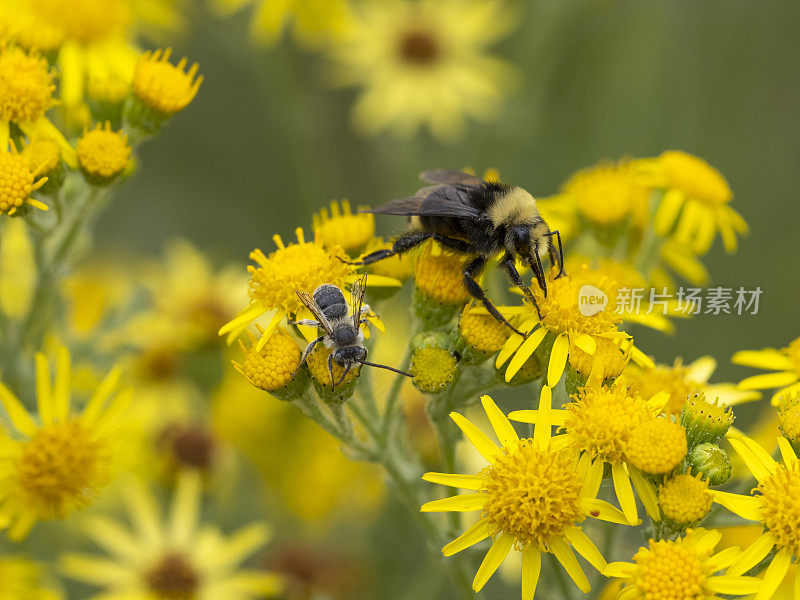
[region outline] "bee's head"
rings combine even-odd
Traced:
[[[531,230],[530,225],[524,224],[510,225],[507,230],[506,239],[506,249],[510,252],[524,258],[530,258],[533,252],[531,238]]]
[[[360,363],[366,360],[367,352],[365,348],[361,346],[350,346],[345,348],[340,348],[333,353],[333,360],[341,366],[345,366],[347,364],[351,364]]]

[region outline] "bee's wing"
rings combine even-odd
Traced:
[[[378,214],[453,217],[476,219],[481,218],[482,212],[471,205],[469,195],[472,186],[460,185],[435,185],[420,189],[415,196],[393,200],[374,209],[366,211]],[[479,184],[484,184],[478,180]]]
[[[366,289],[366,281],[367,275],[363,274],[352,284],[351,291],[351,304],[354,326],[358,329],[361,323],[361,310]]]
[[[328,320],[311,295],[306,292],[296,291],[296,294],[301,301],[318,320],[328,335],[332,335],[332,328]]]
[[[451,185],[480,186],[485,182],[477,177],[461,171],[442,169],[437,169],[433,170],[428,170],[421,173],[420,178],[424,181],[431,183]]]

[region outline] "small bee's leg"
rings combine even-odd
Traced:
[[[306,347],[302,355],[297,368],[292,372],[292,378],[293,378],[302,365],[305,363],[307,357],[313,350],[317,343],[321,342],[324,338],[324,336],[321,336],[310,342]]]
[[[375,263],[386,258],[406,252],[433,236],[432,232],[415,232],[402,235],[395,240],[391,249],[378,250],[367,255],[356,261],[343,261],[351,265],[361,266]]]
[[[333,357],[333,353],[331,353],[328,357],[328,359],[327,364],[331,380],[331,387],[335,387],[334,377],[333,372],[333,363],[332,361]]]
[[[527,300],[536,308],[540,321],[542,316],[538,305],[533,294],[530,289],[522,280],[520,275],[515,266],[515,260],[513,256],[509,254],[506,254],[502,263],[512,280],[523,292]]]
[[[548,249],[551,262],[551,264],[557,264],[559,268],[559,272],[555,277],[555,279],[559,278],[562,276],[566,275],[564,268],[564,264],[563,247],[559,230],[554,230],[549,233],[550,241]],[[555,260],[555,246],[551,240],[554,235],[557,239],[558,245],[558,261]]]
[[[467,265],[464,271],[464,283],[471,296],[480,301],[495,320],[507,326],[517,334],[524,338],[527,337],[511,325],[502,315],[486,296],[484,291],[474,278],[482,269],[485,265],[486,259],[482,257],[477,257]]]
[[[343,373],[339,380],[337,381],[335,385],[339,385],[343,382],[351,367],[351,363],[347,362],[345,365]]]
[[[322,326],[320,322],[312,319],[302,319],[295,321],[287,321],[287,325],[300,325],[312,327],[318,327]]]

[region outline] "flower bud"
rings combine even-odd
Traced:
[[[688,398],[681,412],[681,424],[685,428],[689,444],[692,448],[700,444],[717,442],[723,437],[730,427],[734,419],[733,411],[728,407],[719,405],[716,399],[713,404],[706,401],[705,394],[701,392],[693,395]]]
[[[715,486],[722,485],[730,479],[732,471],[731,463],[726,452],[714,444],[708,443],[703,443],[693,448],[688,456],[688,461],[692,468],[692,474],[701,473],[704,477],[708,479],[709,484]]]
[[[412,382],[422,393],[431,394],[442,392],[454,379],[458,366],[458,361],[451,351],[446,335],[440,333],[424,332],[414,337],[411,342],[412,356],[409,370],[413,377]]]

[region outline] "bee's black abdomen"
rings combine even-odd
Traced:
[[[348,311],[348,307],[344,295],[337,286],[330,284],[323,284],[315,289],[313,295],[313,299],[328,319],[340,319],[345,317]]]

